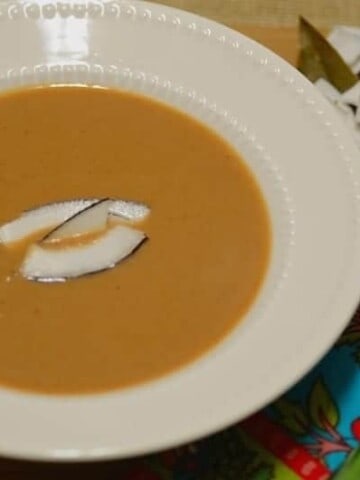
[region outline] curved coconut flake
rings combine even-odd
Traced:
[[[100,199],[92,198],[94,199],[81,199],[49,204],[26,211],[16,219],[1,226],[0,229],[0,243],[7,244],[21,240],[39,230],[50,229],[58,225],[63,223],[76,214],[100,201]],[[148,215],[150,211],[149,207],[143,204],[131,201],[112,199],[109,208],[109,213],[127,220],[137,222],[142,220]]]
[[[66,202],[48,204],[34,209],[29,210],[20,215],[17,219],[5,224],[0,227],[0,243],[7,244],[18,241],[23,239],[37,231],[54,227],[54,226],[64,222],[78,212],[96,202],[95,200],[75,200]]]
[[[43,241],[48,242],[58,241],[62,239],[81,235],[95,231],[99,231],[105,229],[107,225],[109,210],[111,202],[109,199],[104,199],[82,210],[74,215],[57,227],[44,237]]]
[[[57,249],[51,249],[45,248],[40,244],[34,245],[29,249],[24,261],[20,268],[20,272],[26,279],[44,282],[59,282],[89,274],[113,268],[121,261],[136,251],[147,238],[143,232],[122,225],[111,228],[102,236],[95,241],[87,245]]]

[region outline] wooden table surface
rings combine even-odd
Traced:
[[[121,480],[121,471],[123,464],[122,462],[108,462],[93,464],[69,464],[71,465],[35,463],[16,461],[8,459],[0,459],[0,480],[58,480],[62,479],[71,480],[80,479],[117,480]],[[284,28],[262,27],[246,25],[242,25],[235,22],[232,26],[247,35],[253,38],[278,53],[291,62],[295,61],[297,49],[297,33],[295,28]]]
[[[161,3],[197,13],[229,25],[235,22],[240,22],[244,24],[274,26],[295,26],[299,15],[300,14],[306,17],[312,22],[320,27],[328,28],[335,23],[340,24],[347,24],[360,25],[360,7],[359,0],[152,0],[156,2]]]

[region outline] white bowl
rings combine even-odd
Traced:
[[[0,390],[0,454],[36,459],[81,460],[129,456],[164,448],[208,434],[245,417],[276,397],[308,371],[328,349],[340,333],[356,307],[360,290],[359,206],[360,155],[337,115],[311,84],[283,60],[251,40],[220,25],[184,12],[144,2],[57,2],[36,0],[28,2],[0,2],[0,89],[37,83],[78,83],[108,85],[142,92],[173,104],[208,123],[242,152],[265,192],[273,223],[274,245],[270,269],[261,293],[246,318],[232,334],[215,349],[192,365],[162,379],[134,388],[97,395],[58,397],[21,393],[4,388]]]

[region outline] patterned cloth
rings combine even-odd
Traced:
[[[304,379],[290,391],[266,409],[243,422],[223,432],[196,443],[187,446],[122,464],[124,469],[121,478],[125,480],[327,480],[343,466],[344,480],[360,479],[360,459],[351,454],[353,449],[359,445],[360,439],[360,309],[337,344],[322,362]]]

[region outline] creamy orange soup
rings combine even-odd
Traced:
[[[235,327],[250,307],[262,284],[269,260],[271,240],[268,212],[258,185],[238,154],[216,134],[190,117],[170,107],[144,97],[107,89],[72,87],[30,88],[9,93],[0,97],[0,224],[5,223],[19,216],[24,210],[51,202],[76,198],[113,197],[144,202],[152,210],[140,226],[149,238],[136,253],[109,270],[60,283],[41,283],[23,278],[19,273],[19,267],[30,244],[41,237],[40,232],[12,246],[0,245],[0,384],[16,388],[51,393],[79,393],[102,391],[131,385],[161,376],[189,363],[210,349]]]

